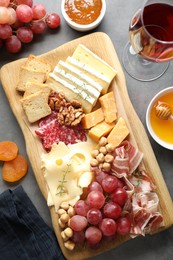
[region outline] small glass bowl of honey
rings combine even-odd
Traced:
[[[168,150],[173,150],[173,120],[170,118],[162,119],[158,117],[157,112],[157,108],[158,104],[168,104],[173,114],[173,87],[169,87],[164,89],[155,95],[149,104],[147,109],[146,116],[146,124],[149,132],[153,139],[159,144],[165,148],[170,149]]]
[[[99,25],[104,17],[106,10],[106,1],[104,0],[89,0],[85,1],[81,0],[62,0],[61,5],[61,11],[64,18],[68,25],[72,28],[78,31],[83,31],[81,32],[93,30],[95,28]]]

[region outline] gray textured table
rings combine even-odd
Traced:
[[[123,260],[147,260],[169,260],[173,259],[173,228],[169,229],[156,235],[137,238],[131,240],[119,247],[94,258],[99,260],[106,259],[113,259],[117,258]],[[95,31],[102,31],[108,34],[112,41],[121,62],[123,48],[128,40],[128,28],[129,22],[132,16],[137,9],[142,1],[136,0],[124,1],[126,0],[107,0],[107,9],[105,17],[102,23]],[[152,97],[159,91],[164,88],[173,85],[173,63],[172,61],[167,71],[161,78],[149,83],[140,82],[132,78],[125,72],[126,79],[129,96],[134,107],[145,128],[146,128],[145,117],[147,106]],[[24,48],[22,52],[16,55],[12,55],[4,53],[0,50],[0,68],[5,64],[11,61],[26,57],[31,53],[38,55],[49,51],[67,42],[84,35],[84,33],[76,32],[67,25],[61,16],[61,26],[58,32],[49,31],[49,32],[36,39],[33,43]],[[0,83],[0,140],[13,140],[18,144],[20,152],[26,156],[25,143],[23,135],[11,110],[1,85]],[[20,184],[22,185],[36,207],[40,214],[47,224],[51,226],[51,221],[48,208],[35,180],[34,174],[30,165],[29,166],[29,170],[27,175]],[[172,197],[173,199],[173,152],[165,149],[157,144],[149,137],[155,154]],[[60,10],[60,0],[54,1],[38,0],[33,3],[43,3],[47,8],[48,12],[56,11],[61,15]],[[4,190],[15,187],[2,181],[1,174],[0,175],[0,193]],[[0,172],[2,165],[0,162]]]

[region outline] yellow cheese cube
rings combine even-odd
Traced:
[[[114,94],[113,92],[110,92],[100,97],[99,99],[101,106],[102,109],[105,117],[105,121],[108,123],[111,123],[117,119],[117,110]]]
[[[98,109],[88,114],[85,114],[84,118],[82,120],[82,125],[84,129],[88,129],[98,124],[99,123],[104,120],[104,116],[103,112],[101,108]]]
[[[93,127],[89,130],[88,135],[96,142],[100,141],[99,140],[102,136],[106,136],[113,128],[115,125],[116,124],[112,123],[109,124],[104,121],[101,122],[97,124],[97,125]]]
[[[126,138],[129,133],[129,130],[124,119],[121,116],[118,121],[110,133],[107,138],[108,143],[110,143],[115,147],[116,147]]]

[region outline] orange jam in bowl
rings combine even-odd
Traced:
[[[106,10],[106,1],[104,0],[62,0],[61,9],[63,15],[68,25],[75,29],[79,31],[85,31],[93,29],[97,26],[99,25],[103,18]]]
[[[65,10],[67,14],[70,18],[73,21],[80,24],[89,24],[93,22],[97,19],[101,12],[102,6],[102,1],[100,0],[66,0],[65,3]]]
[[[173,113],[173,87],[169,88],[165,89],[158,93],[151,101],[147,110],[146,119],[147,126],[150,133],[153,138],[161,145],[168,149],[173,150],[173,120],[169,119],[159,119],[156,115],[156,106],[157,106],[159,102],[163,102],[169,104],[170,107]]]

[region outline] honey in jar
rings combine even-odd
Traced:
[[[70,19],[74,22],[80,24],[86,25],[91,23],[95,21],[99,16],[101,12],[102,6],[102,0],[66,0],[65,3],[65,10]]]
[[[153,130],[158,137],[164,141],[170,144],[173,144],[173,120],[167,119],[168,120],[159,119],[156,115],[156,107],[159,101],[160,102],[164,102],[168,103],[172,111],[173,111],[173,92],[169,92],[171,93],[167,93],[160,97],[158,99],[155,103],[151,110],[150,119],[151,125],[153,129]]]

